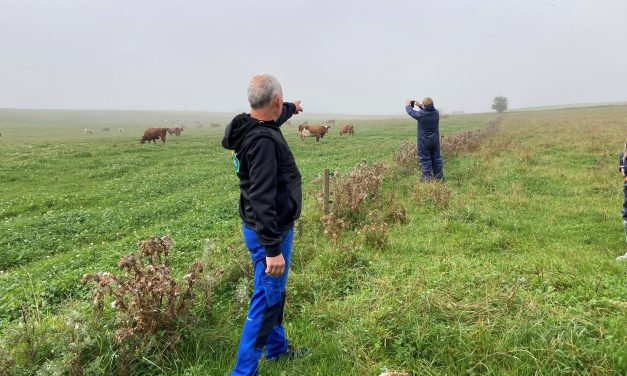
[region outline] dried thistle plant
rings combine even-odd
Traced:
[[[334,214],[330,214],[322,217],[322,219],[324,226],[324,232],[331,237],[333,243],[337,243],[340,237],[341,232],[345,229],[347,225],[345,221],[339,218]]]
[[[462,152],[469,152],[477,149],[483,139],[497,131],[503,119],[499,117],[493,121],[489,122],[487,127],[471,131],[466,131],[450,137],[442,137],[441,142],[441,149],[443,153],[450,154],[456,154]]]
[[[385,221],[388,223],[398,223],[402,224],[406,223],[407,219],[407,213],[405,208],[402,204],[398,203],[392,203],[385,211]]]
[[[331,209],[336,216],[345,218],[358,209],[366,201],[375,197],[379,194],[384,175],[386,168],[382,162],[378,162],[370,166],[365,160],[356,165],[347,176],[337,171],[330,183],[330,191],[333,201]]]
[[[369,215],[371,223],[366,225],[356,232],[363,235],[365,244],[376,249],[381,249],[387,245],[389,238],[389,226],[386,222],[382,220],[379,213],[375,211],[371,211]]]
[[[401,144],[398,150],[394,154],[394,166],[401,172],[409,173],[417,169],[418,167],[417,148],[417,144],[411,141],[405,140]]]
[[[174,334],[177,324],[187,313],[192,296],[193,287],[201,280],[204,268],[201,262],[197,261],[192,264],[189,273],[183,277],[184,281],[180,284],[173,278],[168,255],[173,242],[169,236],[154,236],[149,239],[140,241],[141,255],[134,253],[121,257],[117,265],[125,271],[124,275],[120,276],[105,272],[84,275],[81,280],[81,284],[94,283],[93,302],[97,309],[102,310],[105,297],[109,296],[113,298],[111,308],[118,310],[121,314],[120,326],[117,331],[116,336],[117,340],[121,342],[130,337],[151,335],[163,331],[167,333]]]
[[[338,241],[342,231],[352,223],[359,223],[362,216],[361,209],[365,202],[374,199],[379,195],[384,176],[386,169],[384,164],[380,161],[370,166],[366,161],[361,161],[347,175],[337,171],[334,173],[330,182],[330,195],[332,199],[332,203],[330,208],[331,214],[321,217],[325,228],[325,233],[329,235],[335,243]]]

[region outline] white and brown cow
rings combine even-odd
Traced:
[[[302,141],[306,137],[316,137],[317,143],[326,134],[331,126],[329,125],[307,125],[301,124],[299,127],[299,134]]]

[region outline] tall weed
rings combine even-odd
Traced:
[[[381,162],[370,165],[365,161],[362,161],[353,168],[350,173],[346,174],[339,172],[334,173],[330,182],[330,196],[331,198],[330,215],[324,216],[323,221],[325,228],[325,233],[329,234],[336,242],[339,237],[339,235],[344,228],[357,225],[363,221],[365,217],[365,213],[364,204],[368,201],[374,200],[379,194],[386,169],[385,165]]]
[[[81,284],[94,283],[93,300],[97,310],[102,310],[105,297],[109,295],[113,300],[110,306],[119,312],[119,326],[116,333],[118,341],[122,342],[128,338],[137,336],[143,338],[160,332],[170,334],[173,338],[177,334],[176,329],[180,322],[185,320],[194,287],[201,278],[203,271],[203,266],[201,262],[197,261],[193,263],[188,274],[184,276],[185,283],[177,283],[169,266],[169,251],[173,243],[172,239],[168,236],[159,237],[154,235],[151,239],[140,241],[141,255],[133,253],[120,258],[118,265],[126,274],[117,275],[106,272],[85,275],[81,280]]]
[[[441,137],[441,149],[444,154],[456,154],[464,152],[470,152],[476,150],[482,142],[482,140],[491,135],[498,130],[502,122],[502,118],[498,118],[489,122],[487,127],[470,131],[465,131],[450,137]]]

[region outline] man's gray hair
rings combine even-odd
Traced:
[[[282,94],[282,89],[280,83],[274,76],[267,74],[260,74],[253,77],[248,88],[248,98],[251,108],[256,109],[267,107],[271,103],[273,96]]]

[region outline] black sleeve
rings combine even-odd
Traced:
[[[281,114],[277,120],[276,123],[279,127],[280,126],[288,120],[294,113],[296,109],[296,106],[292,103],[288,102],[284,102],[283,105]]]
[[[277,183],[276,179],[278,166],[278,150],[277,146],[273,140],[265,137],[257,139],[248,149],[247,156],[249,167],[249,177],[251,182],[249,198],[253,213],[256,226],[255,230],[259,241],[266,251],[266,256],[271,257],[279,255],[281,252],[280,246],[281,242],[281,233],[278,229],[277,218],[277,211],[275,205],[275,201],[277,193]]]

